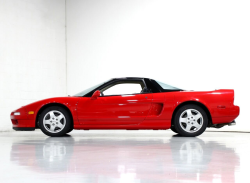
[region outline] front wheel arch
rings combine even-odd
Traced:
[[[196,105],[200,107],[206,112],[208,119],[208,126],[206,127],[210,127],[212,124],[212,119],[211,114],[207,107],[203,104],[199,102],[193,101],[188,101],[184,102],[177,106],[174,111],[172,115],[171,122],[171,126],[174,126],[174,118],[176,114],[176,113],[181,107],[185,105],[192,104]]]
[[[71,118],[72,124],[71,122],[71,127],[73,130],[74,122],[73,117],[71,112],[69,108],[66,106],[62,104],[58,103],[50,103],[48,104],[47,104],[41,107],[38,112],[36,118],[36,128],[39,128],[39,120],[38,120],[40,115],[42,112],[44,110],[49,107],[54,106],[62,107],[63,108],[68,112]]]

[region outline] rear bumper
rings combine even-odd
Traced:
[[[235,123],[237,122],[233,121],[229,123],[224,123],[214,124],[211,126],[209,127],[216,128],[221,128],[225,126],[233,126],[237,124]]]
[[[235,117],[235,118],[239,116],[240,110],[239,106],[232,106],[234,107],[230,110],[230,114],[234,115]]]
[[[223,109],[219,109],[224,111],[223,112],[223,114],[222,112],[219,116],[215,117],[212,118],[212,123],[214,124],[229,123],[233,122],[239,115],[240,111],[240,110],[239,106],[232,106],[234,107],[227,109],[229,108]]]

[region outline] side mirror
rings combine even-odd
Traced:
[[[95,100],[100,96],[101,92],[98,90],[96,90],[93,94],[91,98],[91,100]]]

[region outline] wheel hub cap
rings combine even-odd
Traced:
[[[63,130],[66,124],[66,119],[64,115],[60,111],[52,110],[53,111],[49,111],[44,117],[43,120],[43,124],[46,130],[51,133],[57,133]]]
[[[187,110],[183,111],[181,115],[180,114],[179,123],[180,125],[183,130],[189,133],[193,133],[198,131],[203,125],[203,118],[202,114],[198,111],[194,109],[185,109]]]

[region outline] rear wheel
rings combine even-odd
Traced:
[[[207,126],[208,122],[208,118],[206,112],[200,107],[196,105],[192,104],[188,104],[180,108],[177,112],[174,119],[174,126],[177,132],[178,133],[183,136],[190,137],[198,136],[204,132]]]
[[[73,131],[73,127],[71,127],[68,131],[67,133],[71,133],[69,132]]]
[[[44,134],[45,134],[52,137],[57,137],[65,135],[65,134],[70,132],[71,128],[71,124],[72,122],[69,113],[64,108],[57,106],[52,106],[47,108],[41,113],[41,114],[39,117],[39,124],[40,128]]]

